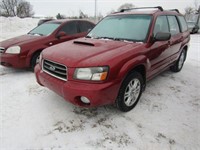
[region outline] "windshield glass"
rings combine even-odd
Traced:
[[[44,35],[48,35],[54,32],[60,25],[60,23],[46,23],[42,24],[34,29],[27,34],[39,35],[43,36]]]
[[[128,40],[136,42],[143,41],[146,39],[150,24],[151,20],[151,16],[149,15],[121,15],[119,16],[111,16],[107,17],[104,19],[96,26],[94,28],[88,35],[87,37],[96,38],[101,38],[117,40]]]

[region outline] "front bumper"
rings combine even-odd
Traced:
[[[25,66],[26,62],[26,59],[20,57],[20,55],[16,54],[12,54],[0,53],[0,64],[3,66],[17,68],[25,68],[26,64]]]
[[[113,104],[118,94],[119,89],[120,85],[120,81],[111,82],[101,83],[84,83],[73,81],[63,81],[52,76],[47,74],[48,73],[43,72],[39,64],[35,66],[35,73],[37,81],[40,85],[44,86],[50,89],[56,93],[61,96],[66,100],[76,105],[84,107],[92,107],[110,104]],[[81,96],[87,97],[90,100],[90,104],[88,105],[80,101]]]

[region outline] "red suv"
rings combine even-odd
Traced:
[[[170,67],[172,71],[177,72],[181,70],[185,61],[188,49],[188,44],[190,37],[184,17],[177,11],[170,10],[170,11],[163,10],[162,7],[155,7],[148,10],[129,9],[116,13],[107,16],[99,23],[93,29],[86,37],[63,43],[49,48],[43,51],[39,63],[35,68],[35,73],[39,84],[47,87],[63,97],[67,100],[76,105],[85,107],[89,107],[110,104],[115,104],[120,110],[125,112],[133,109],[136,105],[145,87],[146,82],[164,70]]]
[[[53,45],[70,40],[78,38],[83,37],[87,34],[89,29],[92,29],[95,25],[94,23],[84,20],[57,20],[53,21],[47,22],[37,27],[28,33],[28,34],[0,42],[0,64],[4,66],[18,68],[26,68],[30,67],[33,69],[39,59],[39,55],[42,50]]]

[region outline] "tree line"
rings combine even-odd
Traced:
[[[21,18],[30,17],[32,17],[34,15],[33,8],[31,4],[25,0],[0,0],[0,16],[11,17],[17,16]]]
[[[28,2],[25,0],[0,0],[0,16],[10,17],[17,16],[21,18],[29,17],[33,17],[34,14],[32,5]],[[198,0],[194,0],[194,5],[193,7],[191,6],[185,8],[185,16],[187,19],[187,17],[192,15],[198,13],[200,14],[200,6]],[[91,18],[86,14],[84,14],[80,9],[79,14],[79,16],[75,16],[67,17],[65,15],[58,13],[56,17],[57,19],[70,18]],[[116,11],[120,11],[122,9],[134,8],[136,6],[131,3],[124,3],[126,4],[122,4]],[[103,16],[100,12],[97,17],[99,21]],[[111,10],[111,11],[106,14],[114,13],[115,11],[116,10]]]

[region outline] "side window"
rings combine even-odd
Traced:
[[[64,31],[67,35],[77,34],[78,33],[77,28],[77,23],[75,22],[69,22],[67,23],[62,27],[60,31]]]
[[[179,25],[178,24],[177,20],[175,16],[168,16],[168,18],[170,29],[170,33],[173,35],[180,33]]]
[[[153,31],[154,35],[154,36],[159,32],[165,32],[169,33],[169,28],[167,18],[166,16],[161,16],[157,17],[157,18],[154,28],[154,33]]]
[[[178,17],[180,24],[181,28],[181,32],[184,32],[188,30],[187,24],[183,16],[178,16]]]
[[[94,25],[88,22],[84,22],[83,21],[79,22],[80,33],[81,32],[88,32],[88,30],[93,28],[94,26]]]

